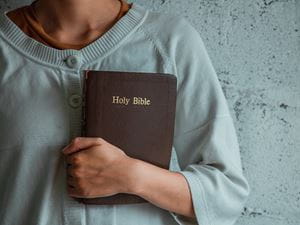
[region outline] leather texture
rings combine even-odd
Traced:
[[[174,74],[158,73],[108,71],[86,70],[83,90],[84,94],[83,96],[82,136],[91,137],[101,137],[112,144],[119,147],[129,156],[143,160],[162,168],[169,169],[174,132],[176,103],[177,85],[177,78]],[[125,193],[119,193],[111,196],[92,198],[75,198],[80,202],[87,204],[121,204],[142,203],[148,201],[136,195]]]

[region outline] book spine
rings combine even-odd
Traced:
[[[85,137],[86,135],[86,97],[87,87],[86,89],[88,76],[88,71],[89,70],[85,71],[83,84],[83,88],[82,103],[82,126],[81,124],[82,129],[81,136]]]

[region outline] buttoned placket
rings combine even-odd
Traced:
[[[82,85],[81,80],[82,73],[81,69],[82,63],[82,57],[79,52],[78,54],[74,54],[70,55],[64,59],[65,66],[72,70],[69,72],[68,81],[68,89],[67,104],[69,108],[70,128],[70,140],[76,137],[81,136],[82,116]],[[67,190],[67,182],[66,185],[64,196],[64,218],[65,224],[80,225],[84,224],[83,221],[85,221],[85,209],[83,204],[78,202],[72,197],[68,195]],[[66,167],[66,163],[64,163],[64,168]]]
[[[80,50],[69,49],[59,50],[41,44],[29,37],[20,29],[6,16],[0,14],[0,19],[1,35],[7,39],[8,43],[14,45],[14,49],[21,52],[23,56],[28,56],[32,62],[41,62],[46,65],[50,65],[55,71],[64,75],[60,81],[63,82],[61,87],[64,94],[65,111],[70,122],[69,140],[81,134],[82,91],[83,75],[83,64],[85,68],[87,64],[97,61],[92,67],[101,70],[100,62],[102,57],[108,55],[125,39],[135,32],[141,26],[148,16],[148,11],[135,2],[127,13],[103,36],[87,46]],[[97,212],[90,207],[76,201],[67,194],[66,186],[64,186],[60,197],[55,204],[60,209],[60,200],[62,201],[63,211],[63,218],[62,225],[87,225],[87,221],[92,224],[94,219],[99,219],[100,223],[104,225],[111,224],[117,224],[118,219],[114,210],[109,209],[105,210],[99,209]],[[64,174],[60,179],[59,185],[66,185]],[[48,219],[47,215],[42,214],[37,216],[42,219]],[[61,176],[60,172],[65,171],[62,163],[58,176]],[[59,186],[54,186],[53,191],[61,190]],[[42,205],[47,209],[48,205]],[[54,212],[60,213],[59,210]],[[108,62],[107,66],[111,65]]]
[[[81,61],[81,57],[77,55],[72,55],[68,56],[65,60],[66,64],[69,68],[78,68],[80,65]]]

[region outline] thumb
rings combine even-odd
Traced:
[[[100,145],[104,143],[105,141],[105,140],[99,137],[77,137],[73,139],[69,145],[62,149],[62,153],[65,154],[69,154],[83,150],[83,149],[91,147],[95,145]]]

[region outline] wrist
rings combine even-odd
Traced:
[[[140,184],[139,179],[140,181],[139,174],[141,170],[141,165],[142,161],[138,159],[127,156],[126,157],[126,163],[124,171],[126,175],[124,176],[123,177],[124,181],[123,181],[126,190],[124,191],[127,193],[133,194],[137,194],[139,189]]]

